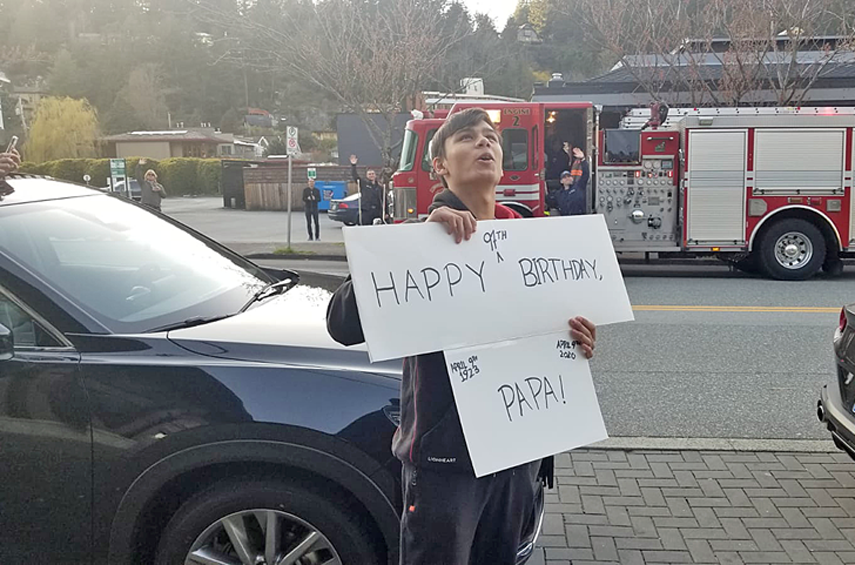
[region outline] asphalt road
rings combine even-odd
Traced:
[[[719,267],[653,265],[625,266],[626,283],[635,311],[636,321],[599,329],[597,354],[592,367],[608,430],[611,436],[778,439],[828,439],[828,435],[815,419],[815,405],[822,385],[834,379],[834,364],[831,341],[842,303],[855,301],[855,269],[845,273],[842,278],[790,283],[748,277]],[[333,290],[348,269],[346,263],[308,260],[261,262],[303,272],[305,283]]]

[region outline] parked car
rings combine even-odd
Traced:
[[[341,222],[348,226],[359,225],[359,209],[361,198],[361,194],[357,193],[342,199],[334,199],[330,201],[330,207],[328,212],[328,216],[331,220]],[[393,207],[393,193],[390,189],[387,194],[385,223],[393,223],[393,217],[392,213]]]
[[[817,415],[820,421],[827,426],[836,446],[855,459],[855,302],[843,308],[841,312],[839,326],[834,335],[833,343],[837,365],[837,384],[823,387],[818,405]]]
[[[141,190],[138,180],[131,178],[129,184],[130,194],[128,195],[125,191],[125,181],[120,181],[116,183],[112,190],[114,192],[124,196],[128,196],[135,201],[141,201]],[[102,189],[108,192],[111,190],[109,186]]]
[[[391,439],[399,419],[400,363],[370,364],[365,348],[342,348],[328,337],[323,319],[330,292],[299,284],[297,273],[259,267],[182,224],[117,196],[54,180],[10,176],[0,189],[0,452],[1,563],[40,563],[132,565],[320,563],[363,564],[397,563],[400,510],[400,463],[390,454]],[[543,515],[543,495],[539,489],[537,511],[519,555],[520,564],[530,556]]]
[[[334,199],[330,201],[330,207],[328,212],[328,216],[331,220],[341,222],[348,226],[358,225],[359,221],[360,194],[356,193],[343,199]]]

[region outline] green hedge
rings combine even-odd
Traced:
[[[163,184],[169,196],[198,195],[220,195],[221,163],[220,159],[182,158],[170,158],[160,161],[148,159],[144,169],[153,169],[157,172],[159,182]],[[31,162],[22,163],[20,170],[27,173],[51,176],[58,179],[82,183],[85,173],[91,176],[90,185],[98,187],[106,186],[110,174],[109,159],[65,159],[36,164]],[[135,175],[138,157],[126,158],[127,173],[131,176]]]

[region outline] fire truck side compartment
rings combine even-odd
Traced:
[[[755,133],[755,183],[753,189],[755,195],[775,195],[818,194],[834,195],[843,194],[843,181],[845,138],[845,129],[757,129]]]
[[[747,130],[694,130],[689,132],[689,158],[686,191],[687,220],[686,237],[688,245],[741,245],[745,243],[745,180],[747,144]]]

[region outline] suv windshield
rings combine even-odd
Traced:
[[[211,318],[234,314],[261,288],[272,282],[271,277],[250,263],[228,255],[183,229],[137,206],[110,196],[97,195],[0,207],[0,251],[20,264],[115,333],[135,333],[179,323],[190,318]]]

